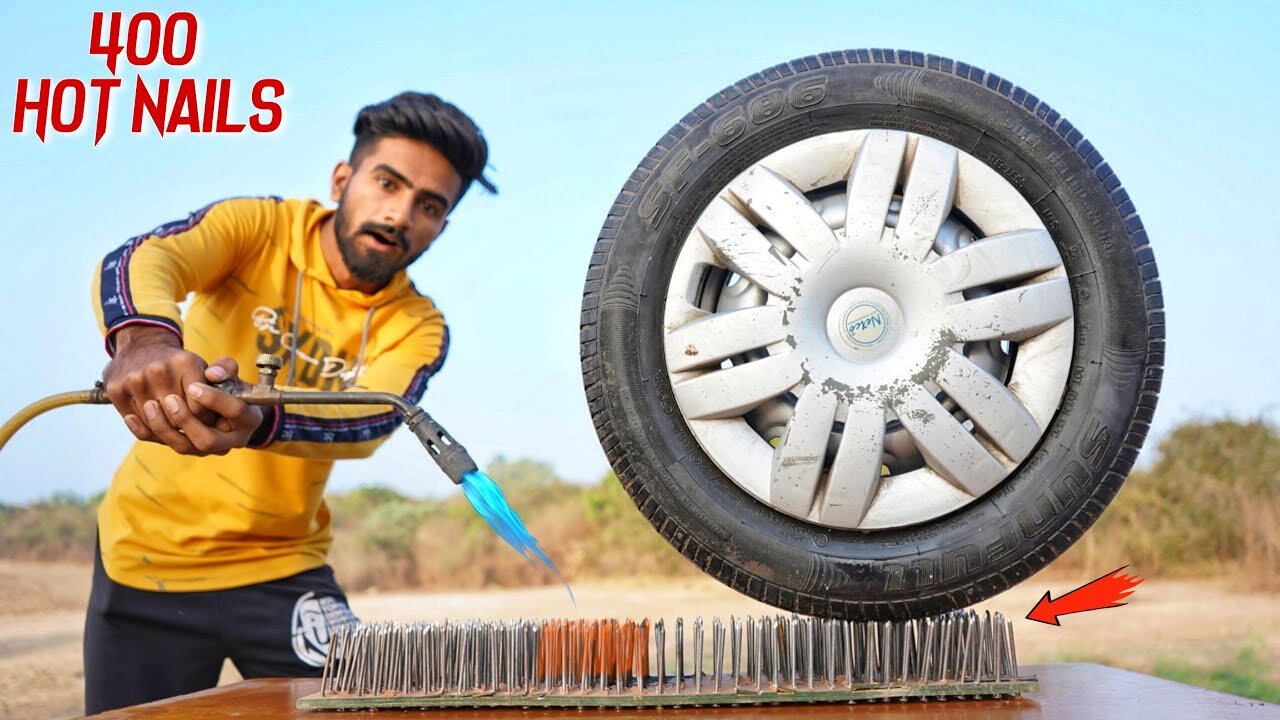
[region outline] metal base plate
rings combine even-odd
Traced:
[[[681,691],[677,692],[674,679],[669,679],[659,693],[656,683],[647,685],[643,695],[631,687],[621,694],[609,694],[598,690],[583,692],[575,690],[560,692],[524,694],[491,693],[434,695],[430,696],[387,694],[377,696],[331,695],[311,694],[297,700],[298,709],[321,710],[343,710],[393,708],[482,708],[505,707],[532,708],[573,708],[606,707],[620,708],[752,705],[805,703],[849,703],[903,700],[975,699],[981,697],[1013,696],[1039,691],[1038,678],[1031,676],[1012,681],[992,682],[936,682],[847,687],[815,681],[813,688],[793,689],[789,688],[756,690],[752,683],[743,683],[734,689],[715,692],[705,678],[702,692],[693,692],[693,682],[687,679],[683,682]]]

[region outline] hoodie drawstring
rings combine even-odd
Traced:
[[[365,322],[362,331],[361,340],[356,360],[351,372],[350,379],[344,383],[348,387],[354,383],[358,374],[363,365],[363,360],[368,339],[373,315],[378,306],[371,306],[366,316]]]
[[[290,343],[288,347],[290,355],[288,373],[284,384],[291,387],[294,381],[299,350],[297,346],[297,334],[300,322],[303,275],[300,269],[297,274],[289,335]],[[356,361],[348,373],[344,373],[347,377],[341,378],[344,390],[354,384],[359,372],[362,368],[373,317],[378,306],[371,306],[368,311],[364,322]]]

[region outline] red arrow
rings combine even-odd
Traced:
[[[1129,566],[1126,565],[1063,595],[1054,601],[1047,591],[1026,617],[1030,620],[1058,626],[1058,616],[1100,609],[1119,607],[1127,603],[1118,602],[1128,597],[1143,579],[1133,575],[1127,575],[1120,573]]]

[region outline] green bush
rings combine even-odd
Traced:
[[[425,503],[412,501],[398,501],[380,505],[371,510],[364,518],[359,531],[359,538],[367,548],[383,553],[395,558],[409,558],[413,556],[414,542],[421,524],[430,513],[430,509]]]
[[[92,561],[96,535],[96,510],[101,498],[100,494],[87,499],[68,493],[58,493],[47,499],[24,506],[0,506],[0,557],[23,560],[52,561]]]
[[[379,507],[392,503],[402,503],[411,501],[410,498],[389,487],[377,485],[369,485],[355,488],[345,493],[328,495],[326,500],[331,512],[335,529],[359,525],[365,517]]]
[[[1160,442],[1156,460],[1150,467],[1133,472],[1094,528],[1063,559],[1062,566],[1079,566],[1086,572],[1104,572],[1126,562],[1143,574],[1186,575],[1232,571],[1252,579],[1256,587],[1275,587],[1280,566],[1280,430],[1263,420],[1242,421],[1226,420],[1189,422],[1178,427]]]

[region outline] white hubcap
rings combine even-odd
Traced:
[[[668,373],[682,415],[704,450],[729,478],[765,503],[787,514],[832,527],[870,529],[924,523],[985,495],[1031,453],[1061,400],[1072,354],[1072,304],[1061,257],[1040,219],[1015,188],[977,159],[940,141],[903,132],[847,131],[811,138],[780,150],[740,174],[708,206],[680,250],[667,293],[664,321]],[[979,356],[991,346],[1009,367],[999,342],[1017,344],[1017,360],[1007,373]],[[890,474],[888,464],[903,453],[904,442],[920,466]]]

